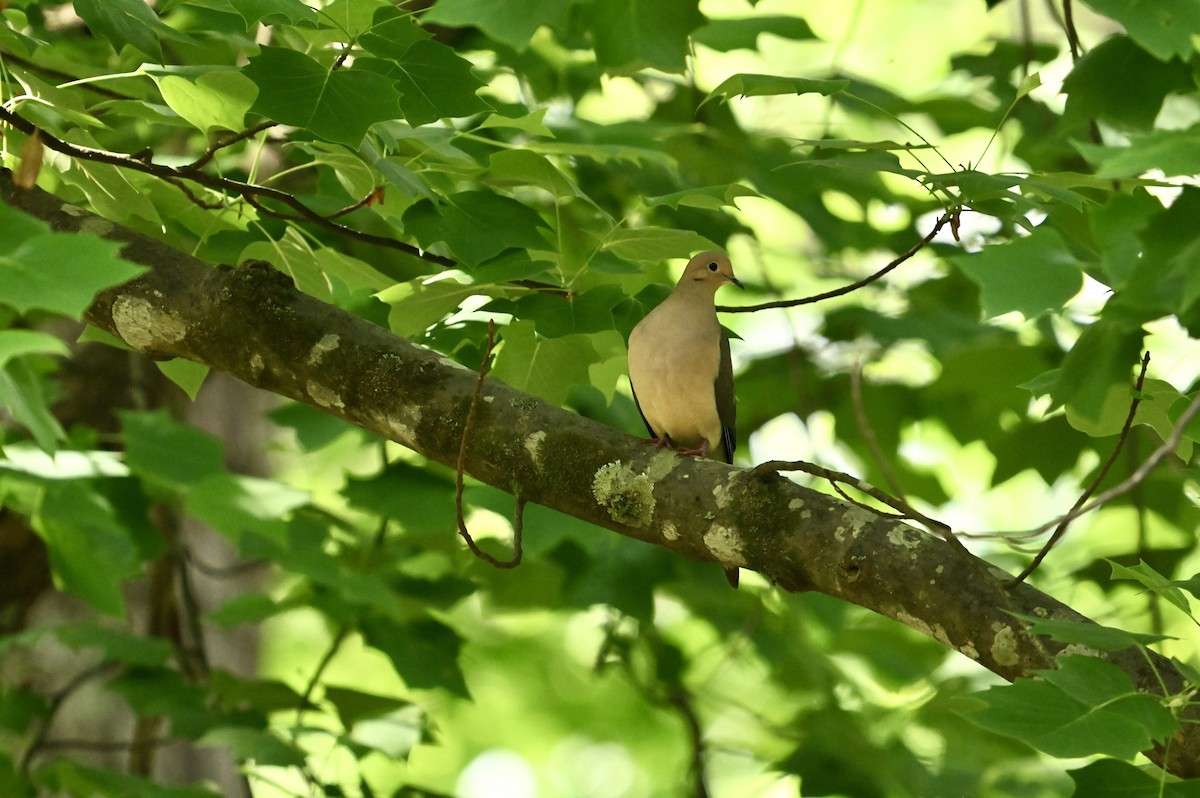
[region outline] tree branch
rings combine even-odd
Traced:
[[[937,537],[772,475],[758,475],[714,461],[687,458],[645,447],[638,438],[561,409],[490,378],[484,382],[463,470],[483,483],[694,560],[755,570],[785,591],[817,591],[863,606],[930,636],[1009,680],[1053,667],[1063,644],[1031,633],[1015,614],[1086,622],[1079,613],[1025,583],[1006,591],[1007,575]],[[123,243],[122,256],[152,269],[135,280],[100,293],[86,314],[89,322],[122,338],[131,348],[158,357],[185,357],[367,428],[449,467],[455,466],[478,374],[373,324],[296,291],[290,279],[262,263],[216,268],[116,225],[107,237]],[[1139,690],[1157,695],[1182,691],[1186,680],[1169,659],[1132,648],[1102,655],[1125,671]],[[8,172],[0,172],[0,199],[50,223],[56,230],[76,232],[94,218],[39,190],[17,191]],[[1178,736],[1148,754],[1177,776],[1200,776],[1200,728],[1190,707]]]
[[[458,264],[451,259],[425,251],[411,244],[386,236],[377,235],[346,226],[318,213],[290,193],[267,186],[211,175],[196,168],[207,162],[203,156],[195,164],[181,167],[163,165],[131,155],[68,143],[40,130],[37,126],[5,108],[0,107],[0,120],[29,135],[39,134],[46,147],[73,158],[103,163],[144,173],[167,181],[179,188],[181,179],[241,197],[261,212],[271,215],[280,215],[263,205],[263,199],[278,201],[296,212],[298,220],[308,221],[354,240],[402,251],[413,256],[444,267],[454,267]],[[185,192],[190,199],[195,199],[194,194]]]
[[[880,279],[911,258],[931,242],[947,223],[958,219],[958,210],[941,215],[927,234],[907,251],[894,259],[870,275],[848,285],[822,293],[792,300],[780,300],[745,306],[717,306],[717,312],[732,313],[751,312],[768,309],[788,308],[810,304],[851,293]]]

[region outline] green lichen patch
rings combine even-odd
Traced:
[[[604,465],[596,471],[592,487],[593,495],[600,506],[604,508],[615,522],[631,527],[645,527],[651,524],[655,507],[653,492],[653,480],[645,474],[635,473],[631,466],[618,460]]]

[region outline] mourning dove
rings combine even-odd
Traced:
[[[632,330],[628,346],[628,370],[635,401],[656,446],[670,446],[685,454],[732,462],[736,441],[735,421],[736,409],[729,345],[715,314],[714,293],[727,282],[742,287],[726,254],[709,250],[691,258],[673,292]],[[737,569],[726,570],[731,585],[737,587]]]

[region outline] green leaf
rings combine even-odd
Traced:
[[[68,170],[62,174],[66,182],[77,187],[86,195],[87,201],[96,214],[106,220],[120,222],[136,222],[144,219],[160,229],[165,224],[158,213],[155,204],[150,200],[148,184],[152,178],[110,164],[84,159],[75,159]],[[71,142],[93,147],[97,144],[89,135],[81,134],[66,137],[81,140]],[[95,225],[99,229],[106,229],[101,225]]]
[[[420,26],[412,13],[388,6],[376,9],[373,15],[370,29],[361,36],[359,42],[366,50],[382,58],[400,59],[417,42],[432,38],[431,34]],[[438,5],[426,12],[424,19],[429,20],[429,14],[437,10]]]
[[[69,350],[62,340],[46,333],[30,330],[0,330],[0,368],[4,367],[11,359],[33,354],[64,356],[69,355]]]
[[[1123,428],[1133,396],[1131,386],[1113,385],[1109,389],[1096,417],[1092,418],[1081,416],[1073,405],[1066,406],[1066,418],[1072,427],[1093,437],[1103,437],[1117,434]],[[1141,397],[1134,419],[1134,425],[1149,425],[1163,441],[1170,436],[1174,425],[1169,411],[1181,396],[1178,390],[1165,381],[1148,378],[1144,381]],[[1192,442],[1184,439],[1176,453],[1186,461],[1190,459]]]
[[[827,97],[842,92],[849,84],[850,80],[832,80],[810,79],[747,73],[730,76],[706,95],[702,104],[716,98],[726,101],[738,97],[767,96],[772,95],[817,93]]]
[[[263,46],[259,54],[251,59],[242,72],[258,86],[258,96],[251,110],[285,124],[306,128],[319,138],[357,148],[372,123],[401,117],[400,96],[392,80],[376,72],[355,67],[331,70],[300,52],[291,49]]]
[[[195,401],[199,391],[210,372],[210,368],[201,364],[181,358],[175,358],[165,361],[155,361],[155,365],[161,373],[184,392],[190,400]]]
[[[483,288],[470,284],[463,284],[453,279],[442,279],[431,282],[411,281],[398,284],[375,295],[380,300],[390,305],[389,326],[393,332],[406,337],[414,337],[424,333],[426,329],[455,312],[466,298],[483,293]]]
[[[420,536],[444,534],[455,528],[454,496],[455,484],[449,476],[397,460],[380,473],[367,478],[349,477],[341,493],[352,507],[394,520],[409,534]]]
[[[443,241],[466,267],[475,266],[509,248],[545,248],[548,242],[538,229],[547,226],[534,210],[519,202],[501,195],[480,191],[470,191],[455,194],[447,198],[445,204],[438,206],[427,200],[420,201],[406,211],[403,218],[404,229],[426,248]]]
[[[1170,781],[1160,773],[1153,773],[1128,763],[1112,759],[1101,759],[1079,769],[1067,771],[1074,784],[1074,795],[1080,798],[1160,798],[1200,798],[1200,781],[1191,780],[1182,782]]]
[[[333,705],[344,728],[348,730],[360,721],[377,718],[411,705],[411,702],[389,696],[373,694],[350,688],[333,686],[327,686],[324,691],[325,699]]]
[[[171,489],[183,489],[207,476],[224,473],[224,453],[222,443],[211,435],[193,426],[176,421],[166,409],[150,411],[119,411],[118,415],[122,423],[126,463],[132,471],[148,482]]]
[[[664,205],[672,208],[689,207],[711,210],[719,210],[725,207],[737,207],[736,200],[742,197],[761,197],[759,193],[753,189],[740,183],[682,190],[664,195],[644,198],[643,202],[650,207]]]
[[[560,199],[574,197],[581,194],[574,182],[570,179],[546,157],[528,150],[503,150],[490,156],[487,176],[491,182],[502,186],[515,185],[538,186]]]
[[[441,688],[466,699],[469,695],[458,661],[462,641],[458,633],[441,622],[428,618],[405,624],[398,624],[393,619],[369,618],[363,623],[362,632],[367,643],[385,654],[410,689],[430,689]]]
[[[219,794],[205,786],[167,786],[149,778],[86,766],[71,759],[62,758],[53,761],[36,769],[33,780],[47,793],[77,796],[137,796],[141,798],[219,798]]]
[[[817,37],[804,19],[793,16],[781,16],[763,15],[740,18],[713,18],[705,25],[694,32],[693,40],[697,43],[718,51],[725,52],[738,49],[756,50],[758,45],[758,38],[762,33],[794,40],[809,40]]]
[[[162,23],[145,0],[74,0],[75,11],[87,24],[92,31],[108,39],[117,51],[129,44],[161,64],[164,60],[160,41],[163,37],[177,41],[189,42],[189,38]]]
[[[96,648],[101,651],[105,660],[123,663],[127,665],[149,668],[165,665],[173,653],[170,643],[162,638],[149,637],[106,627],[93,623],[80,622],[54,628],[53,633],[62,643],[74,649]]]
[[[316,10],[300,0],[228,0],[229,5],[244,19],[248,29],[262,20],[267,25],[282,22],[292,25],[315,27],[318,21]]]
[[[984,728],[1019,739],[1053,756],[1072,757],[1099,754],[1129,758],[1170,736],[1178,727],[1178,722],[1165,707],[1149,695],[1135,691],[1127,675],[1113,664],[1092,657],[1068,656],[1059,659],[1059,669],[1038,671],[1041,681],[1019,679],[1011,685],[995,687],[973,696],[984,702],[984,708],[969,713],[966,717]]]
[[[121,617],[125,612],[123,582],[139,573],[141,564],[138,550],[130,530],[121,523],[108,499],[82,481],[63,481],[49,484],[32,521],[32,526],[46,544],[56,585],[80,598],[101,613]]]
[[[1111,560],[1107,560],[1112,568],[1112,578],[1134,580],[1175,606],[1190,617],[1191,613],[1191,606],[1183,591],[1170,580],[1160,574],[1152,568],[1143,560],[1139,560],[1139,564],[1131,567],[1124,566]]]
[[[255,624],[272,617],[290,608],[287,604],[279,603],[263,593],[247,593],[228,600],[215,610],[207,614],[207,619],[225,629],[248,623]]]
[[[409,47],[401,58],[394,60],[363,58],[356,61],[356,66],[386,77],[402,95],[399,102],[403,117],[414,127],[430,123],[439,119],[466,116],[491,109],[490,105],[474,93],[485,84],[473,74],[471,63],[457,55],[453,49],[432,40],[421,40]]]
[[[230,748],[237,760],[263,766],[290,767],[298,768],[304,766],[306,760],[302,751],[266,730],[243,727],[224,727],[207,732],[197,742],[202,746]]]
[[[587,4],[583,10],[583,16],[590,29],[597,60],[608,73],[629,74],[644,68],[654,68],[669,72],[684,72],[689,48],[689,35],[704,23],[706,18],[699,12],[697,0],[606,0]]]
[[[1083,55],[1062,84],[1067,100],[1062,122],[1072,125],[1082,125],[1093,119],[1138,129],[1148,129],[1152,127],[1166,96],[1170,93],[1195,90],[1189,67],[1177,61],[1163,64],[1125,36],[1111,36]]]
[[[141,718],[163,718],[169,721],[172,735],[194,739],[212,727],[216,719],[212,700],[208,691],[199,684],[187,681],[178,669],[167,667],[133,667],[122,672],[106,683],[107,690],[123,699],[132,711]]]
[[[521,52],[529,47],[534,32],[543,25],[557,30],[563,26],[572,7],[582,0],[509,0],[503,3],[498,3],[491,0],[439,0],[423,17],[423,22],[453,27],[476,27],[494,40]]]
[[[1165,635],[1135,633],[1082,621],[1073,621],[1058,619],[1045,619],[1012,613],[1017,617],[1030,623],[1030,632],[1048,636],[1062,643],[1080,645],[1102,651],[1119,651],[1136,646],[1145,646],[1170,638]]]
[[[0,367],[0,407],[6,408],[14,421],[29,430],[37,444],[44,452],[53,453],[57,448],[57,444],[66,438],[66,433],[51,411],[38,375],[25,359],[16,359]]]
[[[1085,0],[1096,11],[1119,22],[1137,43],[1162,61],[1167,61],[1176,56],[1184,61],[1190,60],[1196,51],[1194,37],[1200,36],[1200,6],[1190,0],[1156,0],[1152,3],[1139,2],[1135,0]]]
[[[258,93],[258,87],[242,73],[231,71],[213,71],[198,76],[194,81],[175,75],[152,75],[158,84],[164,100],[176,113],[201,131],[208,132],[214,128],[236,131],[243,129],[245,116],[253,106]]]
[[[491,375],[520,390],[535,394],[556,405],[560,405],[565,401],[572,385],[590,385],[590,367],[604,360],[589,335],[574,334],[558,338],[545,338],[538,335],[532,322],[520,321],[505,326],[502,337],[503,345],[498,351]]]
[[[659,262],[671,259],[687,258],[696,252],[709,249],[720,249],[712,241],[690,230],[676,230],[664,228],[615,228],[605,238],[601,248],[627,260],[637,262]]]
[[[58,233],[39,221],[30,224],[31,218],[6,204],[0,203],[0,229],[6,230],[0,241],[0,300],[22,314],[36,307],[78,319],[97,293],[105,288],[125,282],[145,272],[146,268],[121,259],[117,254],[123,245],[84,233]]]
[[[1153,170],[1160,170],[1165,176],[1190,176],[1200,171],[1200,124],[1184,130],[1159,130],[1143,135],[1130,137],[1128,146],[1108,146],[1082,141],[1073,142],[1074,146],[1089,162],[1096,166],[1098,176],[1109,179],[1142,175]]]
[[[190,514],[210,525],[237,544],[249,537],[260,538],[272,541],[283,541],[286,535],[286,519],[292,511],[308,503],[308,494],[274,481],[244,476],[237,476],[222,472],[207,476],[192,484],[187,491],[185,506]]]
[[[1131,330],[1122,325],[1102,319],[1087,327],[1066,356],[1051,390],[1051,395],[1056,402],[1068,405],[1072,410],[1072,418],[1086,426],[1095,427],[1102,422],[1105,407],[1113,390],[1124,390],[1126,397],[1133,380],[1133,368],[1138,363],[1141,340],[1140,330]]]
[[[251,259],[265,260],[293,278],[299,290],[325,301],[332,301],[343,296],[345,291],[377,290],[391,284],[391,280],[362,260],[324,246],[314,249],[307,238],[294,227],[289,227],[280,239],[273,241],[257,241],[244,248],[239,256],[239,261]]]

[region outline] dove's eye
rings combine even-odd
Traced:
[[[719,270],[719,266],[717,262],[711,261],[708,265],[709,270],[712,272],[716,272]]]

